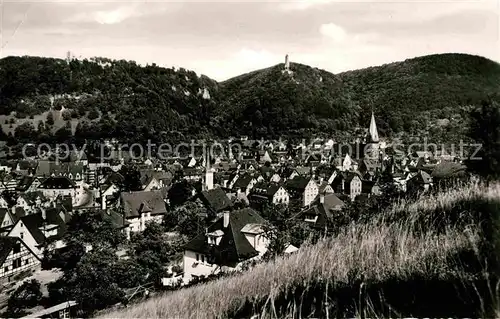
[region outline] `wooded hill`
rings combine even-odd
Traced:
[[[338,135],[351,134],[359,127],[365,128],[373,109],[382,136],[406,135],[429,136],[435,139],[447,141],[463,137],[469,117],[469,111],[486,99],[500,100],[500,65],[486,58],[463,54],[440,54],[421,57],[379,66],[336,74],[297,63],[291,63],[292,74],[283,73],[283,64],[245,74],[219,83],[209,78],[184,69],[163,68],[155,65],[142,66],[130,61],[115,61],[103,58],[67,61],[59,59],[34,57],[8,57],[0,60],[0,115],[0,121],[6,133],[20,131],[20,136],[30,136],[31,129],[38,129],[48,136],[73,121],[73,132],[79,136],[92,138],[111,137],[140,140],[149,138],[158,139],[196,138],[211,136],[227,137],[241,135],[276,137],[282,135],[306,136],[319,133]],[[49,112],[64,119],[54,124],[47,117]]]

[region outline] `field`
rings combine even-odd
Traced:
[[[500,184],[485,185],[476,183],[470,183],[459,188],[423,198],[414,202],[402,201],[386,211],[377,213],[368,223],[354,225],[334,238],[325,238],[315,245],[306,245],[295,254],[258,265],[246,272],[172,292],[124,309],[101,314],[102,317],[121,318],[190,318],[249,317],[256,314],[264,318],[301,317],[351,317],[355,316],[380,317],[494,317],[498,315],[499,283],[496,275],[497,263],[495,254],[491,252],[499,249],[494,229],[498,228],[498,216],[500,204]]]

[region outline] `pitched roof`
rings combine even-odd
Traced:
[[[57,176],[55,177],[49,177],[43,181],[42,182],[38,187],[44,189],[65,189],[76,188],[75,183],[66,177],[62,176]]]
[[[260,182],[255,185],[251,192],[253,194],[261,195],[267,197],[272,198],[281,187],[282,185],[278,183],[272,182]]]
[[[234,182],[233,188],[247,188],[253,178],[253,176],[249,174],[245,174],[240,176],[239,176],[235,183]]]
[[[126,218],[139,217],[141,213],[150,212],[152,215],[163,214],[166,212],[166,208],[161,191],[140,191],[136,192],[122,192],[120,195],[121,201],[124,211]]]
[[[295,191],[302,192],[304,191],[311,178],[306,177],[301,175],[297,176],[293,177],[295,178],[288,180],[285,184],[285,188],[286,186],[287,190],[291,190]]]
[[[249,228],[255,229],[255,225],[263,225],[267,222],[256,212],[251,207],[238,210],[229,213],[229,224],[227,228],[223,228],[223,217],[219,218],[216,222],[208,227],[207,232],[211,233],[221,229],[224,233],[219,244],[216,248],[219,255],[221,264],[230,264],[256,256],[258,253],[247,240],[245,235],[241,230],[248,225],[253,225]],[[202,233],[186,244],[185,249],[196,252],[208,254],[212,252],[213,246],[209,245],[206,234]]]
[[[11,237],[1,236],[0,239],[0,264],[3,264],[5,260],[8,256],[14,247],[14,246],[19,240],[19,239],[15,237]]]
[[[218,187],[207,191],[202,191],[199,196],[202,201],[207,207],[209,209],[217,213],[221,211],[231,207],[232,203],[226,194],[221,188]]]

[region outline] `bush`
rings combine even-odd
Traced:
[[[20,315],[24,309],[28,309],[34,307],[38,305],[42,299],[41,286],[40,282],[34,279],[30,281],[26,281],[17,289],[11,295],[7,303],[9,316]]]

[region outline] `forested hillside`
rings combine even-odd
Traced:
[[[237,135],[241,134],[270,137],[284,135],[304,136],[320,133],[339,135],[351,134],[358,127],[367,127],[371,110],[375,112],[382,136],[407,135],[427,136],[440,141],[462,138],[465,134],[470,110],[488,98],[499,100],[500,82],[500,65],[485,58],[462,54],[442,54],[421,57],[335,75],[326,71],[296,63],[291,64],[292,74],[283,73],[283,64],[239,76],[221,83],[187,70],[163,68],[155,65],[141,66],[131,61],[114,61],[104,58],[65,61],[60,59],[32,57],[8,57],[0,60],[0,122],[4,132],[26,139],[33,135],[47,137],[56,134],[63,137],[72,132],[82,138],[116,137],[139,141],[151,138],[171,139]]]
[[[195,134],[203,134],[208,124],[211,111],[214,107],[217,96],[217,83],[204,76],[199,77],[195,72],[182,69],[177,70],[163,68],[153,65],[144,67],[128,61],[116,61],[100,58],[89,60],[73,60],[69,62],[60,59],[29,57],[10,57],[0,60],[0,114],[10,114],[14,111],[17,118],[37,115],[49,110],[66,110],[65,120],[79,119],[80,125],[77,129],[82,132],[93,132],[97,135],[105,134],[120,137],[146,137],[150,135],[158,135],[161,131]],[[99,122],[89,122],[99,118]]]
[[[463,136],[470,109],[489,97],[497,99],[500,91],[500,65],[490,60],[481,57],[462,54],[443,54],[426,56],[380,66],[346,72],[336,75],[300,64],[291,63],[292,75],[282,74],[283,64],[237,77],[221,83],[222,110],[231,110],[227,118],[235,124],[233,128],[248,131],[251,124],[259,132],[279,131],[285,128],[310,128],[314,131],[331,132],[351,130],[358,125],[364,127],[368,125],[371,109],[375,112],[379,128],[386,136],[404,132],[414,135],[426,135],[443,140]]]

